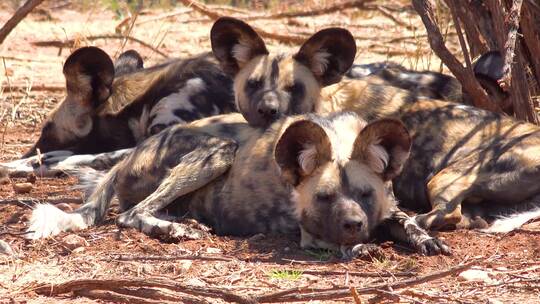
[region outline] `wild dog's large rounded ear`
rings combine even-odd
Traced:
[[[262,38],[257,34],[253,28],[243,21],[229,17],[221,17],[213,24],[210,35],[213,54],[217,58],[225,72],[233,76],[247,63],[256,56],[269,54]]]
[[[126,74],[134,72],[138,70],[143,69],[144,65],[143,59],[141,55],[137,51],[133,50],[129,50],[124,52],[118,57],[114,63],[115,76],[117,77]]]
[[[380,174],[384,180],[390,180],[399,174],[410,153],[411,143],[411,138],[407,129],[401,121],[393,119],[380,119],[369,124],[360,132],[355,141],[351,158],[361,161],[367,164],[376,172]]]
[[[352,66],[356,52],[356,46],[354,38],[348,30],[341,28],[329,28],[320,31],[309,38],[301,47],[297,54],[294,55],[294,59],[308,67],[313,73],[320,83],[324,86],[339,82],[341,78],[349,69]]]
[[[288,126],[279,139],[274,150],[274,158],[281,170],[282,176],[286,182],[294,186],[298,185],[301,181],[303,177],[310,175],[317,167],[331,160],[332,154],[330,139],[324,129],[319,125],[314,122],[307,120],[301,120],[295,122]]]
[[[96,108],[108,98],[112,92],[112,84],[114,77],[114,66],[110,57],[102,50],[96,47],[83,47],[72,53],[67,59],[64,65],[63,70],[66,80],[67,93],[69,97],[89,107]]]

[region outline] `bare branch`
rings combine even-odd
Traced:
[[[433,50],[460,82],[464,88],[473,100],[475,106],[495,112],[502,113],[502,111],[498,106],[498,105],[490,101],[486,93],[482,88],[472,73],[466,69],[461,64],[448,49],[445,45],[443,37],[435,21],[433,7],[434,9],[433,3],[429,0],[413,0],[413,6],[420,16],[426,28],[430,45]]]
[[[0,44],[2,44],[5,39],[9,34],[17,25],[21,21],[36,7],[44,1],[42,0],[28,0],[23,6],[18,9],[15,13],[6,23],[0,30]]]

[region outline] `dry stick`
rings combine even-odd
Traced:
[[[374,2],[374,0],[354,0],[352,1],[346,1],[329,6],[317,9],[313,9],[301,11],[291,12],[283,12],[275,14],[270,15],[252,16],[248,16],[241,19],[246,20],[253,20],[276,19],[284,18],[303,17],[321,15],[327,14],[352,8],[365,8],[366,3]]]
[[[519,22],[523,0],[512,0],[513,3],[509,13],[507,16],[508,26],[508,30],[507,37],[504,44],[504,58],[503,75],[499,83],[500,87],[505,91],[507,91],[511,88],[512,76],[511,78],[513,61],[515,53],[517,34],[519,27]]]
[[[187,285],[170,280],[152,278],[119,278],[117,279],[81,279],[69,281],[59,284],[54,284],[48,283],[42,284],[30,289],[39,294],[50,296],[83,290],[106,290],[113,291],[120,287],[124,288],[131,287],[140,287],[163,288],[179,292],[200,296],[219,298],[229,301],[240,303],[255,303],[253,299],[220,288],[212,287],[204,287]]]
[[[458,3],[456,3],[456,8],[458,12],[458,16],[459,20],[463,23],[463,26],[470,50],[470,57],[473,58],[481,54],[483,54],[489,51],[488,47],[485,40],[483,40],[480,34],[477,23],[472,12],[471,11],[471,7],[468,0],[458,0]]]
[[[111,259],[121,261],[139,261],[143,260],[150,261],[162,261],[183,260],[196,260],[219,261],[225,261],[227,262],[235,260],[231,257],[215,256],[202,256],[188,255],[166,256],[133,256],[117,255],[119,256],[114,256],[107,258],[103,258],[100,260],[110,261]]]
[[[326,300],[342,298],[350,296],[350,287],[341,287],[334,290],[326,290],[309,293],[302,293],[306,289],[292,289],[264,295],[255,298],[256,301],[262,303],[270,303],[290,301]],[[435,280],[464,271],[484,259],[479,259],[453,267],[446,270],[432,273],[428,275],[416,278],[404,280],[392,283],[387,283],[379,284],[362,288],[355,288],[358,295],[380,293],[377,291],[390,289],[392,290],[409,287]]]
[[[0,44],[2,44],[5,39],[9,34],[17,25],[21,21],[36,7],[44,1],[42,0],[28,0],[23,6],[18,9],[15,13],[5,24],[0,30]]]
[[[147,23],[164,19],[168,19],[172,17],[177,17],[175,16],[186,14],[191,12],[194,10],[187,8],[173,12],[165,14],[162,14],[155,17],[139,21],[140,22],[136,22],[136,25],[139,25]]]
[[[90,41],[102,39],[126,39],[140,44],[143,46],[152,50],[160,55],[165,58],[169,58],[169,56],[145,42],[137,38],[131,36],[127,36],[121,35],[115,34],[117,35],[97,35],[85,37],[85,39]],[[69,39],[62,41],[57,40],[43,41],[32,42],[33,45],[41,47],[48,47],[69,48],[74,45],[75,41],[74,39]]]
[[[283,43],[294,43],[298,44],[303,43],[306,39],[306,37],[295,35],[285,35],[274,33],[267,32],[260,29],[252,26],[255,31],[260,35],[265,38],[273,39]],[[213,20],[215,20],[221,17],[221,15],[209,9],[204,5],[195,1],[189,0],[181,0],[182,3],[187,6],[192,8],[197,11],[209,17]]]
[[[184,299],[179,297],[175,302],[158,299],[143,298],[136,296],[124,294],[117,293],[112,291],[102,290],[78,290],[73,293],[77,296],[81,296],[93,299],[97,299],[107,301],[118,303],[123,303],[146,304],[157,304],[162,303],[169,304],[178,303],[178,301],[185,301]]]
[[[378,5],[374,5],[374,10],[376,10],[382,14],[384,16],[391,20],[397,24],[410,30],[416,30],[417,28],[413,25],[406,22],[404,22],[393,16],[387,9],[382,6]]]
[[[486,93],[475,78],[474,75],[467,70],[463,68],[462,64],[455,58],[445,45],[442,35],[435,21],[433,9],[434,5],[430,0],[413,0],[413,6],[420,16],[426,28],[430,45],[433,50],[437,55],[445,64],[459,81],[472,98],[475,106],[495,112],[502,113],[502,111],[498,105],[490,101]]]
[[[447,5],[449,6],[458,37],[459,42],[464,55],[464,59],[466,64],[466,66],[469,71],[469,73],[473,73],[472,71],[472,67],[470,55],[464,38],[459,19],[458,18],[457,5],[456,0],[446,0]]]
[[[36,84],[38,85],[33,85],[31,89],[32,92],[39,91],[60,91],[65,90],[65,85],[50,85]],[[21,85],[13,84],[12,83],[11,88],[14,92],[17,91],[24,91],[27,89],[28,85]]]
[[[375,278],[388,277],[411,277],[417,274],[413,272],[399,272],[395,273],[387,272],[382,273],[374,272],[365,272],[345,271],[341,271],[319,270],[321,271],[313,270],[302,270],[302,274],[319,275],[343,275],[348,274],[352,276],[365,277]]]
[[[141,288],[133,289],[123,288],[119,288],[114,291],[120,294],[135,296],[142,298],[149,298],[163,301],[167,301],[166,303],[170,303],[168,301],[172,301],[176,303],[180,300],[186,303],[201,303],[208,304],[209,302],[202,298],[193,297],[185,296],[179,297],[179,295],[165,292],[166,291],[150,288]]]

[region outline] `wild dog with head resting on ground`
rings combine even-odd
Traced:
[[[317,113],[331,113],[345,110],[354,112],[367,121],[380,118],[391,117],[401,119],[410,131],[413,138],[411,157],[403,171],[394,181],[395,194],[403,207],[422,212],[416,219],[422,227],[433,229],[452,227],[475,228],[486,228],[497,216],[540,204],[540,127],[466,105],[419,97],[413,92],[390,86],[377,85],[369,80],[357,80],[345,79],[340,82],[322,89],[315,99],[303,100],[298,112],[311,107],[307,102],[312,101],[311,110]],[[217,57],[223,66],[236,67],[228,71],[234,76],[236,100],[239,109],[251,125],[263,126],[272,122],[273,118],[260,113],[259,108],[266,105],[267,100],[260,97],[272,93],[276,87],[272,83],[295,89],[288,95],[273,94],[282,109],[297,109],[297,97],[310,89],[306,84],[291,81],[296,71],[293,64],[267,56],[262,39],[245,23],[223,19],[215,23],[226,22],[231,29],[222,33],[220,40],[212,39],[214,52],[220,53]],[[324,48],[306,48],[311,57],[299,57],[306,65],[320,71],[333,71],[338,64]],[[540,215],[540,208],[534,211],[509,217],[509,221],[496,221],[492,227],[484,230],[494,232],[515,229],[529,219]],[[481,63],[476,73],[490,75],[489,61]]]
[[[300,226],[302,247],[339,249],[347,257],[372,254],[377,247],[366,243],[378,232],[385,232],[425,254],[449,253],[449,248],[439,240],[431,237],[398,209],[386,182],[398,174],[407,158],[410,145],[410,137],[403,124],[397,120],[383,119],[368,124],[353,113],[339,113],[326,118],[312,114],[281,118],[265,130],[250,127],[239,113],[202,119],[189,125],[176,125],[144,141],[126,158],[110,170],[83,206],[71,214],[65,213],[50,205],[40,205],[34,212],[29,229],[33,238],[43,237],[63,231],[83,229],[102,220],[114,195],[118,197],[122,213],[117,218],[118,225],[138,229],[147,234],[176,239],[201,237],[205,231],[195,227],[158,218],[160,212],[173,201],[179,212],[208,225],[219,235],[245,236],[260,233],[294,234]]]
[[[40,136],[33,147],[24,154],[24,158],[35,155],[38,150],[42,153],[50,152],[41,160],[35,163],[53,164],[69,155],[108,152],[132,147],[145,138],[162,130],[172,124],[189,122],[200,118],[236,111],[232,93],[232,81],[220,68],[215,58],[209,53],[182,60],[175,60],[156,66],[144,69],[142,59],[136,51],[127,51],[120,56],[115,64],[105,52],[95,47],[84,47],[76,51],[67,58],[63,70],[66,80],[67,96],[49,115],[43,125]],[[8,168],[16,170],[20,164],[24,170],[29,159],[6,164]],[[86,155],[78,160],[84,164],[84,159],[94,160],[94,156]],[[119,151],[118,157],[124,155],[123,151]]]

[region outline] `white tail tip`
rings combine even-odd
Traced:
[[[33,211],[29,222],[27,238],[32,239],[46,238],[47,237],[56,235],[64,231],[74,231],[87,228],[88,225],[85,223],[83,218],[80,214],[74,213],[67,213],[49,204],[38,204]]]
[[[538,208],[533,210],[521,213],[514,214],[512,215],[499,218],[493,222],[491,226],[485,229],[479,230],[486,233],[507,233],[517,229],[529,221],[535,219],[540,218],[540,208]]]

